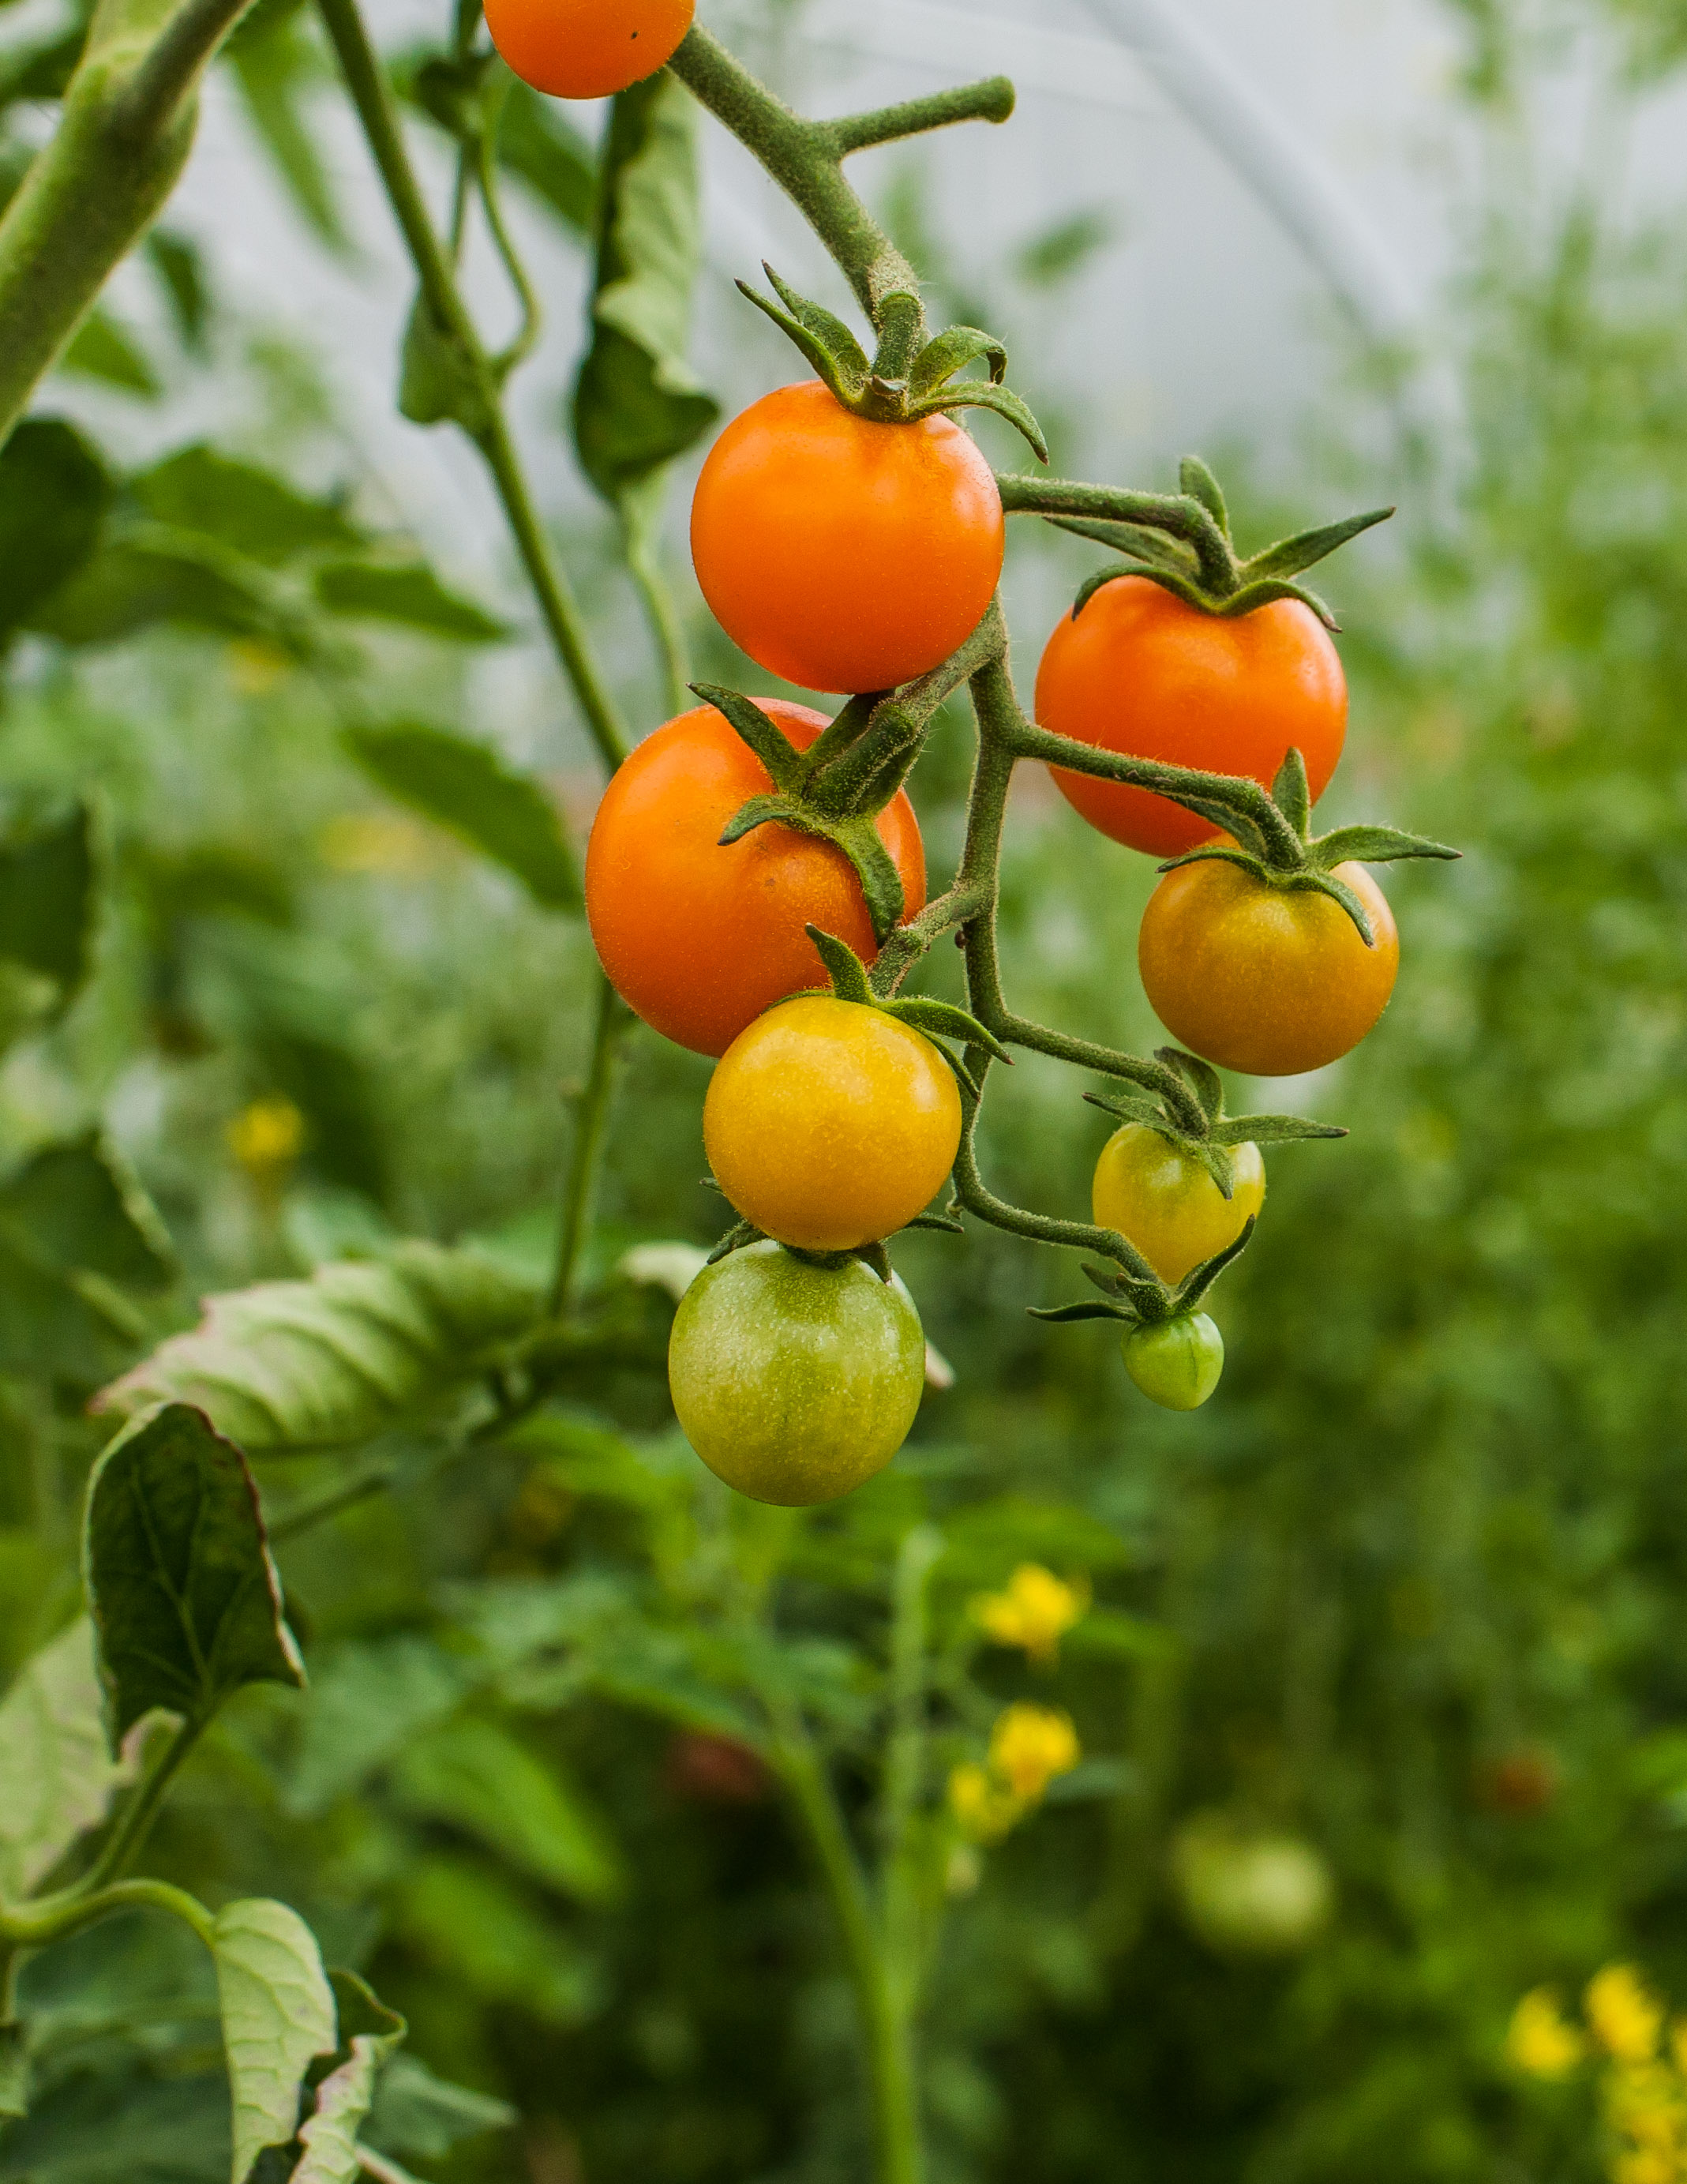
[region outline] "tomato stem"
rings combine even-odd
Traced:
[[[586,1247],[590,1234],[605,1150],[621,1039],[632,1019],[608,979],[599,970],[591,1061],[587,1084],[580,1095],[573,1147],[565,1182],[561,1222],[549,1301],[549,1317],[554,1323],[566,1319],[574,1301]]]

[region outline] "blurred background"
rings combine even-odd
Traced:
[[[892,1475],[839,1518],[793,1608],[855,1643],[877,1580],[851,1590],[914,1502],[1016,1557],[1083,1574],[1111,1618],[1069,1648],[1053,1687],[1081,1730],[1086,1769],[994,1852],[958,1910],[930,2009],[929,2108],[943,2184],[1186,2178],[1191,2184],[1668,2184],[1683,2171],[1611,2168],[1595,2082],[1517,2068],[1513,2011],[1630,1959],[1687,2007],[1687,14],[1677,0],[721,0],[703,16],[796,105],[827,114],[1002,70],[1021,109],[1006,128],[879,151],[851,170],[949,313],[1000,332],[1066,475],[1170,489],[1183,452],[1219,468],[1249,549],[1379,500],[1397,521],[1347,551],[1321,588],[1333,599],[1355,699],[1330,822],[1378,817],[1460,844],[1456,867],[1391,868],[1404,968],[1376,1034],[1317,1079],[1233,1089],[1350,1127],[1272,1158],[1259,1236],[1217,1295],[1230,1362],[1219,1396],[1191,1418],[1152,1410],[1104,1328],[1038,1325],[1026,1307],[1067,1301],[1076,1270],[995,1233],[910,1236],[897,1250],[930,1334],[955,1369]],[[136,478],[191,443],[265,467],[357,535],[426,558],[426,610],[363,622],[325,669],[278,618],[209,587],[62,607],[14,629],[0,716],[15,806],[98,784],[110,887],[76,1006],[0,1064],[0,1139],[8,1162],[103,1123],[167,1223],[181,1273],[139,1331],[184,1323],[193,1299],[404,1234],[543,1251],[583,1062],[592,958],[578,922],[384,796],[345,755],[348,721],[454,725],[552,787],[582,839],[599,777],[470,450],[395,413],[412,281],[309,11],[264,0],[209,92],[184,186],[36,406],[76,422]],[[389,1496],[301,1545],[286,1565],[317,1676],[316,1712],[248,1692],[197,1761],[160,1844],[183,1870],[302,1907],[411,2016],[414,2114],[388,2141],[420,2176],[487,2184],[832,2184],[863,2174],[847,2002],[807,1869],[766,1784],[732,1745],[676,1734],[605,1699],[530,1701],[524,1730],[555,1794],[524,1831],[406,1778],[373,1723],[424,1641],[449,1658],[468,1587],[636,1559],[648,1551],[557,1444],[490,1453],[445,1509]],[[565,406],[584,340],[593,146],[603,116],[545,109],[510,190],[548,332],[516,387],[518,427],[615,682],[641,728],[661,718],[660,686],[614,526],[573,460]],[[110,2022],[65,2001],[58,2140],[0,2143],[0,2179],[220,2174],[194,2092],[205,2026],[145,1935],[78,1943]],[[1135,922],[1154,880],[1040,779],[1017,785],[1005,872],[1005,963],[1016,1005],[1045,1022],[1144,1051]],[[0,1632],[8,1666],[51,1634],[72,1595],[89,1390],[134,1352],[119,1330],[46,1361],[21,1276],[0,1282]],[[760,259],[837,309],[842,288],[794,214],[711,124],[693,367],[726,413],[791,375],[777,334],[734,294]],[[639,1243],[710,1243],[723,1224],[699,1180],[704,1064],[640,1033],[628,1050],[593,1278]],[[993,1089],[984,1146],[993,1183],[1024,1204],[1081,1215],[1105,1126],[1068,1072],[1030,1059]],[[660,1299],[569,1414],[582,1431],[665,1446]],[[1011,539],[1009,604],[1021,689],[1093,552],[1029,526]],[[46,122],[36,58],[65,30],[59,0],[19,0],[0,19],[14,172]],[[966,787],[965,724],[947,719],[913,784],[933,866],[953,858]],[[697,671],[766,692],[709,626],[691,580],[677,478],[664,545]],[[386,0],[371,12],[401,77],[448,31],[444,9]],[[435,203],[448,188],[447,140],[409,116]],[[482,237],[471,292],[494,327],[510,315]],[[998,1660],[1000,1696],[1048,1680]]]

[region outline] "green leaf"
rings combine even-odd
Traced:
[[[103,1823],[119,1790],[134,1776],[131,1764],[113,1761],[108,1747],[92,1624],[83,1617],[25,1663],[0,1702],[0,1894],[14,1903],[34,1892],[81,1836]]]
[[[1010,1050],[977,1020],[958,1006],[927,997],[916,996],[877,1004],[882,1011],[923,1034],[938,1038],[952,1039],[985,1051],[997,1061],[1011,1067],[1015,1059]]]
[[[397,1769],[394,1787],[400,1806],[421,1818],[439,1821],[476,1838],[495,1853],[505,1866],[587,1904],[616,1902],[625,1892],[626,1876],[621,1858],[604,1825],[552,1761],[543,1760],[498,1723],[473,1714],[459,1716],[406,1746]]]
[[[425,294],[417,294],[402,343],[398,408],[405,419],[423,426],[454,421],[473,438],[483,436],[492,419],[480,362],[434,315]]]
[[[315,2059],[335,2053],[338,2042],[335,2001],[314,1935],[298,1914],[286,1905],[267,1899],[242,1899],[227,1905],[215,1919],[213,1942],[233,2114],[232,2184],[244,2184],[258,2157],[268,2148],[288,2145],[296,2135],[302,2082]]]
[[[1462,855],[1459,850],[1431,840],[1384,827],[1356,825],[1338,829],[1311,844],[1318,863],[1327,870],[1343,861],[1376,863],[1416,858],[1456,861]]]
[[[0,1371],[58,1378],[79,1390],[93,1385],[134,1355],[134,1312],[77,1275],[55,1267],[32,1248],[25,1234],[0,1226]]]
[[[358,2133],[370,2109],[383,2065],[407,2033],[404,2020],[380,2003],[362,1981],[348,1972],[337,1972],[331,1976],[341,2044],[334,2066],[315,2086],[314,2111],[297,2132],[304,2153],[292,2173],[291,2184],[354,2184],[363,2172],[358,2153]]]
[[[116,643],[159,624],[177,624],[216,634],[268,638],[298,657],[309,654],[311,640],[295,612],[275,593],[260,568],[191,533],[175,533],[159,527],[107,543],[70,580],[26,617],[25,626],[75,648]]]
[[[399,722],[384,726],[353,727],[346,733],[347,744],[363,768],[390,794],[456,834],[521,880],[536,900],[547,908],[573,911],[583,901],[577,869],[554,804],[534,781],[509,769],[487,746],[425,723]]]
[[[1263,578],[1290,579],[1313,566],[1362,532],[1392,517],[1395,511],[1393,506],[1375,510],[1299,533],[1278,543],[1244,563],[1243,575],[1250,582]]]
[[[26,2027],[15,2020],[0,2026],[0,2119],[22,2119],[29,2114],[32,2072]]]
[[[504,2101],[439,2078],[415,2056],[396,2055],[381,2079],[367,2131],[369,2142],[381,2150],[429,2160],[439,2160],[467,2138],[509,2128],[518,2120],[518,2112]]]
[[[540,1306],[537,1295],[479,1251],[409,1240],[383,1258],[325,1265],[310,1279],[270,1283],[209,1298],[198,1328],[171,1339],[96,1399],[95,1410],[130,1413],[158,1400],[195,1403],[249,1449],[335,1446],[362,1441],[460,1380],[475,1377],[503,1344],[532,1326]]]
[[[31,417],[19,423],[0,451],[0,634],[26,623],[31,613],[90,559],[97,544],[111,494],[110,482],[99,454],[79,431],[60,419]]]
[[[276,1681],[298,1687],[305,1680],[298,1650],[284,1618],[279,1579],[268,1549],[255,1484],[241,1450],[214,1431],[203,1413],[181,1403],[165,1403],[129,1425],[100,1457],[90,1480],[85,1519],[83,1577],[96,1630],[113,1747],[146,1714],[160,1707],[195,1723],[208,1720],[227,1694],[251,1681]]]
[[[864,967],[848,944],[810,923],[804,928],[820,956],[831,981],[834,994],[838,1000],[872,1006],[875,1001]]]
[[[355,1791],[399,1755],[411,1740],[451,1717],[482,1674],[478,1663],[418,1634],[408,1633],[343,1647],[312,1680],[297,1759],[284,1789],[284,1809],[301,1818],[325,1814],[340,1797]]]
[[[1008,365],[1007,350],[996,337],[971,326],[951,327],[929,342],[916,358],[909,375],[910,392],[917,398],[946,384],[957,372],[981,357],[988,359],[990,382],[999,384],[1005,379]]]
[[[348,560],[327,563],[315,571],[315,589],[320,605],[331,614],[392,621],[454,641],[474,644],[502,643],[510,637],[510,628],[474,602],[447,588],[429,566],[420,561],[397,563]]]
[[[154,229],[146,240],[145,254],[159,280],[181,344],[192,356],[203,359],[207,352],[207,337],[212,314],[212,299],[201,254],[197,245],[183,235],[163,229]]]
[[[692,297],[700,257],[701,235],[693,105],[684,86],[665,70],[621,93],[614,102],[600,170],[597,217],[597,263],[591,309],[592,343],[580,370],[572,400],[572,432],[582,469],[601,495],[617,504],[628,489],[688,449],[716,420],[720,407],[688,365]]]
[[[249,120],[298,210],[318,238],[334,250],[345,253],[350,245],[339,208],[339,195],[308,121],[308,95],[326,72],[316,49],[301,31],[299,0],[260,0],[237,26],[226,47]]]
[[[93,379],[149,401],[157,399],[164,389],[153,365],[131,334],[102,305],[97,305],[83,320],[58,360],[58,369],[73,376]]]
[[[33,1252],[61,1271],[88,1271],[136,1290],[156,1290],[167,1285],[175,1271],[174,1256],[161,1220],[125,1163],[96,1131],[80,1139],[42,1149],[0,1187],[0,1223],[9,1223],[26,1238]]]
[[[55,983],[61,1005],[80,990],[89,967],[95,909],[95,854],[89,806],[81,801],[59,807],[17,812],[0,834],[0,955]]]
[[[500,165],[516,176],[571,230],[583,237],[592,234],[597,186],[597,159],[589,143],[567,120],[556,101],[544,98],[521,81],[511,80],[502,109],[495,150]]]
[[[1057,1572],[1094,1572],[1127,1567],[1137,1558],[1120,1533],[1074,1505],[1008,1494],[975,1503],[944,1518],[944,1554],[936,1574],[948,1586],[972,1588],[997,1585],[1021,1563],[1038,1563]]]
[[[513,2004],[545,2024],[565,2029],[591,2016],[601,2002],[601,1981],[596,1967],[570,1932],[497,1870],[469,1858],[439,1855],[412,1864],[404,1876],[395,1921],[404,1942],[448,1981],[454,1991],[489,2002]]]
[[[204,443],[186,447],[130,481],[127,490],[140,508],[153,520],[179,530],[199,533],[265,566],[281,566],[305,554],[357,547],[362,534],[336,502],[305,494],[274,473],[218,453]]]
[[[1190,455],[1183,457],[1179,467],[1179,493],[1199,502],[1212,517],[1227,539],[1230,537],[1230,522],[1225,498],[1215,474],[1200,457]]]

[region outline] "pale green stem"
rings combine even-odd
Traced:
[[[562,1218],[548,1310],[554,1321],[565,1319],[572,1306],[592,1223],[606,1139],[621,1039],[631,1019],[608,979],[599,972],[592,1054],[587,1080],[579,1097],[575,1139],[565,1184]]]

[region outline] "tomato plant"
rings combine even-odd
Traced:
[[[1093,1184],[1093,1214],[1098,1227],[1116,1230],[1134,1245],[1161,1279],[1174,1286],[1203,1262],[1229,1248],[1263,1205],[1266,1185],[1264,1164],[1256,1145],[1245,1143],[1231,1152],[1228,1198],[1205,1165],[1150,1125],[1128,1122],[1109,1139],[1098,1161]]]
[[[772,786],[764,765],[714,707],[700,707],[669,722],[644,740],[612,778],[593,822],[586,864],[586,899],[593,939],[609,976],[635,1011],[663,1035],[704,1055],[721,1056],[764,1009],[795,991],[823,984],[826,973],[805,929],[810,923],[840,937],[871,961],[877,947],[860,883],[843,852],[827,841],[774,822],[724,845],[720,838],[736,812]],[[925,863],[919,827],[905,793],[898,792],[874,822],[901,878],[909,913],[917,913],[925,900]],[[808,749],[828,725],[824,716],[789,703],[770,701],[768,710],[796,749]]]
[[[835,1500],[881,1470],[905,1440],[920,1404],[926,1372],[925,1341],[917,1311],[899,1280],[885,1281],[857,1259],[835,1266],[815,1264],[770,1241],[748,1246],[704,1272],[687,1292],[674,1321],[668,1368],[676,1415],[693,1447],[719,1478],[754,1500],[790,1507]]]
[[[1214,616],[1143,577],[1127,575],[1105,583],[1056,627],[1044,652],[1036,682],[1035,717],[1054,733],[1098,748],[1218,773],[1247,775],[1268,788],[1293,748],[1304,756],[1313,802],[1328,785],[1342,753],[1348,711],[1345,679],[1333,644],[1311,610],[1300,599],[1276,599],[1233,619]],[[1137,788],[1052,767],[1053,777],[1066,798],[1092,825],[1114,839],[1159,857],[1174,856],[1215,838],[1221,828],[1183,806]]]
[[[571,99],[594,99],[610,96],[650,75],[667,62],[691,25],[695,0],[489,0],[485,10],[487,30],[501,57],[515,74],[539,92]]]
[[[771,1238],[812,1251],[846,1251],[897,1233],[921,1212],[948,1178],[960,1140],[961,1108],[955,1076],[938,1050],[917,1031],[878,1010],[820,995],[785,1002],[750,1024],[730,1047],[711,1080],[704,1112],[704,1142],[715,1179],[738,1212]]]

